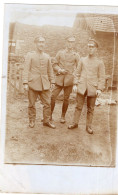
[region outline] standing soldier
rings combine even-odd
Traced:
[[[53,69],[56,73],[56,79],[55,84],[56,82],[53,92],[52,90],[51,103],[51,112],[53,113],[54,108],[55,106],[55,102],[57,97],[63,88],[64,92],[64,98],[63,102],[61,118],[60,122],[63,123],[65,123],[65,116],[69,103],[69,98],[71,91],[72,93],[73,81],[74,77],[73,74],[74,70],[77,66],[79,59],[79,55],[75,52],[73,50],[75,43],[75,37],[72,36],[67,39],[66,49],[62,50],[59,51],[56,56],[55,61],[53,64]]]
[[[29,52],[27,53],[25,61],[24,74],[24,80],[23,82],[25,91],[26,90],[28,90],[28,94],[29,104],[28,108],[29,120],[29,125],[32,129],[33,128],[35,124],[36,114],[35,102],[36,102],[38,95],[40,95],[40,98],[43,104],[43,119],[44,117],[43,124],[45,126],[47,126],[51,128],[55,128],[55,127],[50,121],[51,112],[51,108],[50,104],[51,102],[50,91],[50,87],[53,87],[55,81],[54,80],[53,71],[52,66],[50,60],[50,56],[47,54],[43,52],[45,45],[45,39],[42,37],[36,37],[34,41],[35,45],[35,51]]]
[[[81,58],[78,66],[75,72],[74,84],[73,89],[74,92],[77,92],[77,98],[76,100],[77,102],[75,110],[73,122],[72,124],[68,126],[69,129],[73,129],[78,127],[78,124],[81,113],[86,95],[87,97],[87,115],[86,130],[89,134],[93,134],[93,131],[91,127],[94,109],[96,98],[96,96],[99,96],[104,88],[105,80],[105,69],[103,61],[99,59],[96,55],[97,47],[98,49],[98,44],[94,39],[90,39],[88,43],[88,49],[89,55],[86,57]]]

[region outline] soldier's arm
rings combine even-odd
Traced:
[[[25,58],[24,66],[23,77],[23,84],[28,84],[28,74],[30,69],[31,61],[31,53],[27,53],[26,57]]]
[[[74,83],[73,81],[74,85],[76,85],[78,84],[79,77],[80,78],[82,66],[82,59],[80,59],[80,61],[78,63],[77,67],[74,72]]]
[[[80,56],[77,52],[75,58],[75,63],[76,69],[80,60]]]
[[[60,59],[60,54],[61,56],[60,52],[61,51],[59,51],[56,56],[52,65],[53,66],[53,70],[57,73],[60,73],[61,69],[59,65]]]
[[[98,90],[102,90],[101,91],[104,89],[105,85],[105,67],[103,61],[101,61],[99,65],[98,74]]]
[[[48,76],[49,80],[51,84],[55,84],[55,80],[53,70],[51,60],[49,56],[48,59],[48,70],[47,68]]]

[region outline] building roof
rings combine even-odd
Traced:
[[[94,32],[97,31],[110,32],[114,32],[116,31],[114,25],[113,20],[107,17],[85,17],[85,19],[88,25]]]
[[[80,18],[81,18],[85,19],[83,20],[89,28],[95,32],[95,31],[110,32],[118,32],[118,15],[108,14],[110,15],[106,14],[98,14],[92,13],[94,14],[88,13],[84,13],[86,14],[77,14],[76,20]],[[75,22],[76,24],[76,21]]]

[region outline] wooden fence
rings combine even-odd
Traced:
[[[11,61],[9,62],[8,71],[8,77],[9,89],[9,93],[12,93],[14,98],[18,97],[17,96],[17,94],[22,94],[24,93],[23,86],[23,79],[22,81],[23,77],[22,79],[23,71],[23,63],[18,63]]]

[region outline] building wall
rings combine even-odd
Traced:
[[[117,46],[118,38],[115,33],[108,33],[102,32],[98,32],[95,34],[95,38],[99,43],[99,48],[98,55],[99,55],[101,59],[103,59],[105,65],[105,69],[106,75],[110,75],[113,76],[114,84],[117,80],[117,76],[118,74],[117,70],[118,70],[117,66],[118,68],[117,55]]]

